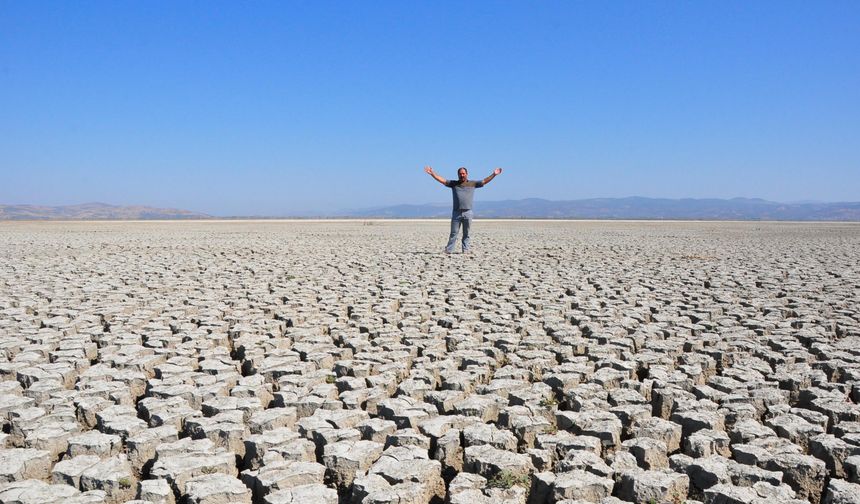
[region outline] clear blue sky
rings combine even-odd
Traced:
[[[69,204],[93,201],[186,208],[218,215],[281,215],[403,203],[449,202],[451,194],[421,171],[427,163],[451,179],[462,164],[478,179],[498,165],[507,171],[477,196],[482,199],[623,197],[759,197],[780,201],[858,201],[860,191],[860,2],[644,2],[403,2],[82,2],[0,1],[0,203]]]

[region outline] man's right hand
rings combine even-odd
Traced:
[[[440,183],[444,185],[447,185],[447,181],[443,178],[434,172],[432,168],[428,165],[427,164],[423,170],[427,173],[434,179]]]

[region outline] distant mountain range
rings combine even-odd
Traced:
[[[626,219],[733,220],[834,221],[860,221],[860,202],[830,203],[814,202],[780,203],[757,199],[742,198],[726,199],[667,199],[636,197],[621,198],[601,198],[561,201],[554,201],[535,198],[499,201],[477,201],[475,211],[476,217],[487,218],[592,219]],[[178,209],[168,209],[143,206],[120,206],[97,203],[88,203],[83,205],[60,206],[0,205],[0,220],[112,220],[205,219],[218,218],[206,214]],[[451,215],[450,203],[440,204],[400,205],[334,212],[317,215],[300,215],[303,218],[445,218]],[[255,216],[252,218],[284,218],[296,216]],[[250,216],[226,217],[240,220]]]
[[[655,219],[708,220],[786,220],[809,221],[860,221],[860,202],[832,203],[809,202],[797,203],[781,203],[749,198],[717,199],[670,199],[635,197],[620,198],[599,198],[563,201],[554,201],[535,198],[499,201],[477,201],[474,212],[476,216],[484,218],[603,219]],[[451,204],[426,204],[422,205],[401,205],[373,208],[346,212],[344,216],[353,217],[411,218],[428,217],[448,217],[451,211]]]
[[[168,209],[143,206],[118,206],[99,203],[88,203],[79,205],[61,206],[7,205],[0,205],[0,220],[120,220],[201,219],[212,218],[208,215],[179,209]]]

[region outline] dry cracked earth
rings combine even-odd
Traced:
[[[345,222],[5,223],[0,233],[0,503],[347,503],[452,504],[697,503],[859,503],[860,495],[860,224],[547,222],[476,221],[473,253],[445,256],[446,222]]]

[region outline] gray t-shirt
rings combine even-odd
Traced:
[[[452,188],[453,198],[453,207],[454,211],[464,211],[472,209],[473,203],[474,189],[482,187],[484,185],[482,181],[474,181],[468,180],[461,183],[457,180],[448,180],[445,185],[448,187]]]

